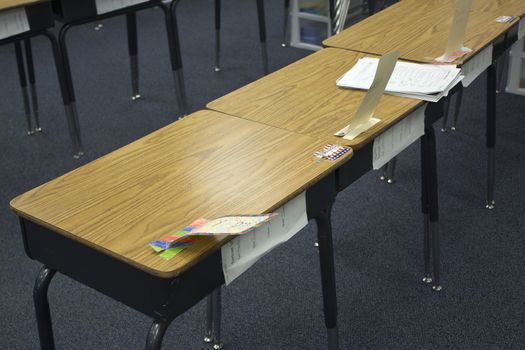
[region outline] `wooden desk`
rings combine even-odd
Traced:
[[[349,70],[364,54],[338,49],[323,49],[282,69],[230,93],[209,103],[206,107],[217,111],[263,123],[339,144],[346,144],[357,150],[416,109],[424,104],[423,101],[398,97],[384,94],[375,114],[382,121],[350,142],[333,134],[348,125],[366,92],[336,87],[336,80]]]
[[[365,94],[361,91],[340,88],[336,86],[336,80],[353,66],[364,54],[338,49],[324,49],[208,104],[207,108],[310,136],[337,144],[351,145],[355,152],[354,158],[337,170],[337,190],[341,191],[372,169],[373,157],[373,146],[375,138],[424,105],[423,101],[398,97],[384,94],[375,114],[382,121],[352,141],[332,135],[349,124]],[[443,101],[435,104],[428,104],[425,110],[425,134],[422,140],[422,161],[423,214],[434,232],[433,265],[431,274],[429,253],[425,250],[425,281],[434,283],[433,287],[437,290],[441,289],[439,276],[438,211],[436,161],[434,132],[432,124],[443,115]],[[429,237],[428,231],[424,236]],[[429,278],[432,273],[434,278]]]
[[[325,40],[322,44],[328,47],[334,47],[379,55],[395,50],[399,50],[401,54],[400,59],[428,63],[435,63],[434,59],[442,55],[445,50],[454,11],[455,0],[403,0],[376,14],[352,26],[340,33]],[[525,2],[517,0],[474,0],[466,31],[464,45],[473,51],[453,62],[457,64],[463,64],[489,44],[493,42],[502,34],[518,24],[518,19],[511,23],[497,23],[495,19],[502,15],[519,17],[525,14]]]
[[[330,224],[322,214],[335,198],[334,170],[348,160],[348,155],[335,162],[317,161],[313,153],[323,147],[324,142],[288,131],[211,111],[201,111],[159,130],[120,149],[15,198],[10,206],[21,219],[24,244],[28,256],[41,262],[47,266],[37,280],[35,298],[42,347],[53,345],[46,293],[51,278],[57,270],[156,319],[148,339],[148,348],[155,349],[161,344],[163,331],[158,333],[159,326],[164,330],[175,317],[189,308],[224,282],[219,248],[230,238],[208,236],[167,262],[148,247],[148,243],[186,226],[198,217],[212,218],[229,214],[271,212],[302,192],[307,191],[308,218],[317,219],[323,247],[320,251],[323,268],[331,268],[323,277],[323,292],[328,287],[335,296]]]

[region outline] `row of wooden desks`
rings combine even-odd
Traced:
[[[439,290],[439,237],[437,229],[438,218],[436,149],[433,123],[443,115],[445,102],[431,103],[385,95],[375,113],[381,122],[350,142],[332,135],[348,124],[364,96],[364,92],[336,88],[335,80],[351,68],[363,53],[333,48],[323,50],[208,104],[211,110],[198,112],[97,160],[37,188],[13,200],[11,206],[20,217],[27,255],[46,265],[37,279],[34,293],[42,349],[52,349],[54,345],[46,290],[55,271],[59,271],[154,318],[147,340],[146,349],[159,349],[166,327],[174,318],[223,284],[220,247],[229,239],[206,238],[168,262],[156,256],[146,244],[182,227],[200,216],[210,218],[235,213],[262,213],[272,211],[306,190],[307,218],[317,220],[325,317],[330,349],[338,349],[335,280],[330,221],[332,204],[337,194],[373,167],[376,140],[390,132],[402,121],[409,117],[424,119],[424,133],[421,140],[422,192],[422,210],[425,217],[424,244],[425,273]],[[345,144],[353,147],[356,153],[333,162],[315,160],[313,154],[327,143]],[[501,39],[505,47],[513,41],[515,24],[502,28],[500,33],[480,41],[480,49]]]

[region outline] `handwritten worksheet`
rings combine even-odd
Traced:
[[[221,248],[223,271],[225,278],[226,286],[247,270],[261,258],[277,246],[287,241],[308,224],[306,209],[306,197],[304,192],[276,211],[278,215],[270,221],[248,233],[237,237],[229,242]]]
[[[0,40],[16,35],[17,35],[30,30],[30,27],[25,9],[23,8],[15,8],[17,9],[8,10],[0,13]]]

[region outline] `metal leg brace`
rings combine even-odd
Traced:
[[[19,79],[22,92],[22,96],[27,125],[27,134],[30,135],[34,134],[34,129],[32,125],[32,119],[30,103],[29,95],[29,91],[27,83],[24,60],[23,54],[20,42],[17,41],[14,43],[15,47],[15,51],[17,62],[17,66],[19,75]]]
[[[496,99],[497,77],[496,67],[494,63],[487,69],[487,109],[486,132],[486,144],[488,156],[487,169],[487,188],[486,209],[494,209],[495,205],[494,195],[495,179],[495,155],[496,133]]]
[[[40,124],[39,112],[37,91],[35,83],[36,83],[33,58],[32,51],[31,42],[29,38],[24,40],[25,49],[27,61],[27,65],[29,82],[31,97],[32,107],[35,124],[34,132],[41,132],[42,130]]]
[[[127,28],[128,42],[128,49],[130,61],[131,84],[132,88],[132,100],[134,101],[140,98],[141,96],[139,92],[139,78],[138,55],[138,46],[137,29],[137,25],[136,12],[131,12],[126,15]]]

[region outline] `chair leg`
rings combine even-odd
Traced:
[[[51,317],[47,294],[49,285],[56,272],[56,271],[44,266],[43,266],[39,273],[35,282],[33,293],[33,298],[35,309],[41,348],[43,350],[54,350],[55,348],[54,340]]]
[[[180,110],[180,114],[179,118],[181,118],[187,114],[187,105],[185,85],[182,68],[182,60],[176,13],[176,6],[180,0],[173,0],[168,10],[164,7],[161,7],[164,11],[167,30],[171,62],[175,86],[176,88],[176,96]]]
[[[284,3],[284,10],[283,27],[283,31],[282,44],[280,44],[284,47],[286,47],[287,40],[288,26],[289,14],[289,10],[290,0],[285,0]]]
[[[259,27],[259,33],[262,53],[262,57],[263,69],[264,75],[267,75],[269,71],[268,64],[268,57],[266,41],[266,28],[265,17],[264,0],[256,0],[257,4],[257,11]]]
[[[29,91],[27,83],[24,60],[23,54],[20,42],[17,41],[14,43],[15,47],[15,51],[20,84],[22,92],[22,96],[27,126],[27,134],[30,135],[34,134],[34,130],[32,124],[31,108],[30,107]]]
[[[134,101],[140,98],[141,96],[139,92],[139,77],[138,54],[137,24],[136,12],[131,12],[126,15],[127,30],[128,40],[128,49],[130,61],[131,84],[132,90],[132,100]]]
[[[81,137],[80,128],[73,84],[69,59],[67,50],[66,39],[66,35],[72,25],[66,24],[60,29],[58,39],[58,46],[61,59],[59,63],[62,67],[58,67],[56,68],[63,72],[65,85],[68,91],[68,104],[66,104],[66,115],[68,116],[70,132],[75,139],[74,144],[75,149],[74,158],[78,159],[82,157],[84,153]]]
[[[221,27],[221,0],[215,0],[215,34],[216,38],[215,45],[215,71],[218,72],[221,70],[220,65],[220,56],[221,40],[220,42],[221,37],[220,33]]]
[[[36,82],[35,76],[34,65],[31,43],[30,39],[25,39],[24,42],[27,61],[28,76],[31,95],[32,107],[34,117],[35,125],[34,132],[41,132],[42,130],[40,125],[39,112],[37,91],[35,82]]]

